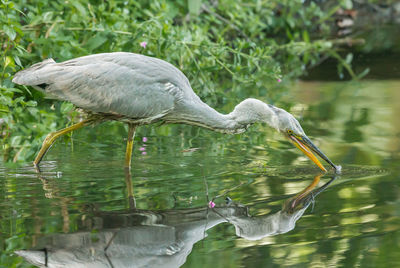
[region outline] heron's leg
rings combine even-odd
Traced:
[[[133,186],[132,182],[131,171],[129,168],[125,168],[125,179],[127,190],[128,197],[128,201],[129,209],[132,210],[136,209],[136,201],[133,192]]]
[[[126,150],[125,159],[125,168],[129,170],[130,170],[131,166],[131,162],[133,147],[133,141],[135,133],[136,127],[136,125],[134,124],[128,123],[129,128],[128,133],[128,137]]]
[[[55,132],[52,132],[48,134],[43,142],[42,146],[33,163],[35,167],[37,167],[44,156],[49,149],[57,138],[63,135],[92,123],[93,121],[89,119],[87,119],[71,126],[60,130]]]

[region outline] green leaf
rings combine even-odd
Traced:
[[[16,36],[16,32],[13,28],[8,26],[9,25],[3,25],[3,29],[7,36],[8,36],[10,40],[14,40]]]
[[[23,93],[21,92],[23,91],[17,88],[6,88],[6,91],[19,93]]]
[[[8,113],[9,112],[9,108],[6,106],[4,106],[0,104],[0,113]]]
[[[85,7],[78,1],[71,1],[72,5],[77,9],[81,16],[86,17],[87,15],[87,13]]]
[[[16,55],[13,57],[15,62],[18,66],[23,67],[18,56]]]
[[[347,64],[351,64],[351,63],[353,59],[353,54],[352,53],[348,53],[346,57],[345,61]]]
[[[10,141],[10,145],[14,147],[19,146],[17,145],[21,144],[22,138],[21,136],[15,136],[11,138]]]
[[[304,30],[302,36],[303,34],[303,41],[307,43],[310,43],[310,39],[309,36],[308,31]]]
[[[341,4],[343,8],[348,9],[352,9],[353,5],[352,0],[342,0]]]
[[[4,68],[10,65],[12,67],[14,67],[15,66],[14,61],[10,56],[6,56],[8,57],[5,57],[4,62]]]
[[[199,15],[200,13],[201,4],[201,0],[188,0],[188,5],[189,13],[193,15]]]
[[[368,69],[367,67],[364,71],[357,75],[357,79],[360,79],[367,75],[370,71],[369,67]]]
[[[74,107],[75,106],[71,103],[67,102],[63,102],[61,105],[60,110],[62,114],[65,114],[72,110]]]
[[[26,101],[26,105],[32,107],[33,107],[37,106],[37,102],[32,100],[31,100],[27,102]]]
[[[104,33],[98,33],[85,44],[85,48],[90,52],[104,44],[107,40],[107,38]]]

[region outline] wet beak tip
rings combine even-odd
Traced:
[[[342,169],[341,165],[334,165],[336,175],[337,174],[341,174]]]

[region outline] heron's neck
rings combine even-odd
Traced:
[[[242,125],[235,121],[230,114],[223,114],[218,112],[206,104],[202,102],[197,102],[199,103],[185,105],[178,108],[172,113],[164,118],[167,123],[181,123],[203,127],[215,131],[225,133],[240,133],[246,131],[246,125]]]
[[[240,133],[245,131],[249,125],[258,122],[264,122],[277,129],[276,122],[276,115],[273,109],[273,106],[270,106],[261,101],[254,99],[246,99],[236,106],[232,112],[228,114],[221,114],[203,102],[190,105],[183,107],[174,114],[173,118],[166,118],[168,122],[185,123],[192,125],[196,125],[216,131],[226,133]]]

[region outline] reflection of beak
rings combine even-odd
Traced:
[[[290,213],[292,213],[297,210],[302,208],[304,206],[300,206],[303,205],[301,204],[308,205],[310,194],[313,198],[313,189],[317,186],[320,181],[320,177],[323,175],[322,173],[315,176],[313,182],[303,190],[297,194],[293,197],[287,200],[284,205],[284,210],[285,210]]]
[[[299,138],[298,138],[293,135],[289,135],[289,138],[293,141],[294,145],[298,148],[317,165],[322,171],[327,172],[327,171],[317,158],[312,152],[313,151],[314,152],[332,166],[336,170],[338,169],[337,168],[329,158],[316,146],[315,146],[307,136],[303,136]]]
[[[326,183],[322,186],[317,189],[314,188],[319,184],[321,176],[323,176],[323,173],[322,173],[315,176],[313,182],[303,190],[294,196],[290,198],[284,203],[283,210],[287,212],[289,214],[291,214],[309,205],[311,201],[314,201],[314,198],[317,196],[327,188],[332,182],[338,178],[338,176],[334,176]]]

